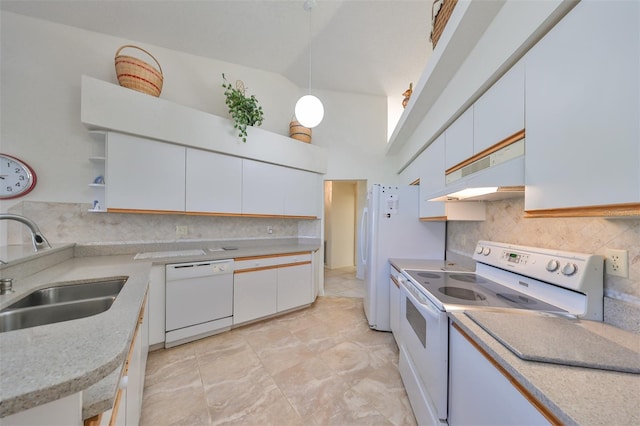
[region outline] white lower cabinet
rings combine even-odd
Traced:
[[[503,373],[499,370],[452,325],[450,325],[449,340],[449,425],[546,425],[550,423],[541,413],[510,381]]]
[[[165,276],[165,264],[159,264],[151,266],[148,299],[149,342],[149,346],[164,344],[165,340],[165,326],[166,294],[165,289],[166,285]]]
[[[393,278],[390,281],[390,310],[389,308],[390,316],[390,328],[396,342],[399,347],[400,343],[400,288],[398,287],[397,280],[395,282]],[[399,274],[395,271],[394,275]],[[394,269],[392,266],[392,270]]]
[[[277,284],[277,313],[300,306],[311,303],[313,287],[310,285],[312,281],[312,266],[310,262],[305,264],[280,267],[277,270],[278,275]]]
[[[275,268],[244,272],[234,272],[234,312],[233,323],[238,324],[276,313],[277,305],[277,270]]]
[[[148,349],[148,318],[147,299],[145,299],[145,303],[141,309],[137,327],[134,333],[134,338],[130,347],[128,355],[122,370],[121,379],[114,406],[111,410],[103,414],[101,418],[101,425],[118,426],[127,426],[138,425],[140,421],[145,374]]]
[[[46,426],[51,425],[80,426],[83,424],[82,419],[82,393],[78,392],[69,396],[34,407],[0,419],[0,424],[10,426]]]
[[[315,297],[314,293],[312,256],[310,252],[301,253],[278,256],[261,256],[250,258],[240,258],[235,260],[234,287],[234,325],[239,324],[312,303]]]

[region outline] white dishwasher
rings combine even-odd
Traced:
[[[192,341],[230,329],[233,321],[233,280],[234,264],[233,259],[171,264],[166,264],[166,298],[165,347],[167,348]]]

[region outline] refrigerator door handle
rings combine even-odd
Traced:
[[[368,217],[368,207],[364,207],[361,219],[360,244],[360,255],[363,266],[367,264],[366,253],[367,255],[367,230],[366,226]]]

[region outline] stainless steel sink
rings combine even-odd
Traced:
[[[98,314],[109,309],[115,300],[116,296],[108,296],[89,299],[23,308],[10,310],[6,309],[0,312],[0,332],[5,332],[60,322],[78,319]]]
[[[126,282],[127,278],[114,278],[69,285],[58,285],[40,289],[28,294],[0,311],[0,332],[4,332],[60,322],[78,319],[98,314],[109,309]]]
[[[123,278],[121,279],[113,279],[68,285],[61,285],[49,287],[37,290],[29,294],[2,310],[1,312],[8,310],[60,303],[109,296],[115,297],[121,290],[127,280]]]

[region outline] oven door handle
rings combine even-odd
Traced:
[[[398,279],[407,296],[412,303],[423,312],[427,314],[432,317],[437,319],[441,312],[429,301],[425,302],[420,301],[415,295],[414,292],[416,291],[411,283],[403,276],[399,276]]]

